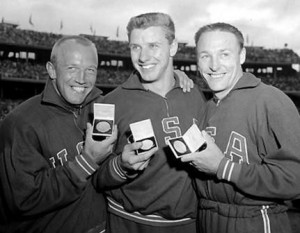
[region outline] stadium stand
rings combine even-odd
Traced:
[[[0,90],[1,102],[1,117],[7,112],[15,106],[13,99],[17,99],[16,103],[20,103],[19,98],[26,98],[33,94],[27,89],[28,95],[19,97],[17,92],[12,98],[6,94],[11,91],[4,90],[6,85],[13,86],[7,83],[14,82],[14,86],[18,86],[15,91],[22,89],[20,82],[24,87],[25,83],[29,83],[33,88],[35,93],[42,90],[41,85],[43,85],[48,76],[45,67],[45,63],[49,59],[51,47],[57,39],[64,35],[58,34],[28,30],[19,29],[18,25],[4,22],[3,21],[0,25],[0,78],[1,86]],[[252,72],[263,80],[266,84],[271,84],[286,92],[300,92],[300,74],[291,67],[295,64],[300,64],[300,57],[292,50],[287,48],[277,49],[267,49],[257,46],[255,47],[246,47],[247,53],[247,59],[244,66],[244,69]],[[82,34],[82,36],[87,37],[95,43],[99,54],[99,66],[97,80],[97,86],[108,91],[125,81],[130,74],[132,70],[128,45],[126,41],[110,40],[108,37]],[[179,43],[179,48],[174,60],[174,64],[176,68],[185,71],[203,90],[207,91],[206,85],[197,73],[195,47],[189,46],[185,43]],[[8,99],[7,103],[3,104],[6,98]]]

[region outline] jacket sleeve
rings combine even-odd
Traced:
[[[1,124],[0,131],[0,189],[1,191],[0,200],[9,215],[14,216],[33,216],[49,212],[63,207],[73,202],[80,197],[87,185],[87,178],[96,171],[97,167],[86,155],[79,155],[73,162],[69,162],[65,165],[54,168],[50,165],[48,159],[43,156],[43,150],[36,131],[29,125],[23,125],[15,119],[8,119]]]
[[[101,164],[100,167],[95,174],[94,174],[92,178],[92,182],[95,188],[99,191],[104,190],[108,190],[122,185],[126,183],[138,176],[138,172],[134,171],[130,172],[126,171],[123,170],[119,164],[120,164],[121,155],[113,154]]]
[[[259,127],[258,132],[256,137],[257,149],[261,158],[261,163],[257,164],[248,164],[244,163],[240,164],[232,162],[227,158],[223,158],[219,166],[217,173],[217,177],[221,180],[225,180],[234,183],[238,189],[245,193],[255,196],[267,198],[277,198],[286,200],[300,198],[300,140],[300,119],[299,114],[295,106],[289,98],[284,95],[277,95],[276,98],[270,96],[262,107],[263,109],[263,115],[258,119],[264,126]]]

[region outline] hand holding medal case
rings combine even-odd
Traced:
[[[182,137],[172,138],[168,140],[168,144],[177,159],[187,154],[196,152],[198,150],[204,150],[206,147],[206,142],[203,137],[201,132],[196,124],[193,124],[186,132]]]
[[[137,142],[142,142],[143,144],[141,148],[137,150],[137,153],[140,154],[150,150],[153,148],[157,147],[157,142],[154,133],[151,121],[152,120],[148,119],[146,120],[145,120],[137,122],[130,124],[130,128],[133,138],[134,141]]]

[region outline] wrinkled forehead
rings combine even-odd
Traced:
[[[237,37],[233,34],[233,33],[225,31],[216,30],[212,31],[207,31],[205,32],[200,36],[196,45],[197,49],[197,51],[201,50],[214,49],[212,50],[227,49],[231,49],[229,50],[235,49],[240,50],[240,44]]]

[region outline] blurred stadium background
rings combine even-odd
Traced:
[[[39,93],[43,90],[45,82],[48,77],[45,67],[46,62],[49,60],[51,49],[55,41],[63,35],[36,31],[19,29],[17,24],[2,21],[0,24],[0,121],[16,106],[28,98]],[[294,102],[300,111],[300,75],[299,71],[300,63],[300,57],[292,50],[286,47],[279,49],[268,49],[261,47],[250,47],[246,47],[247,53],[247,59],[243,67],[245,71],[252,72],[266,83],[274,85],[286,93]],[[106,93],[112,90],[118,85],[125,81],[130,74],[133,68],[131,63],[129,49],[126,41],[111,40],[107,37],[85,34],[81,36],[87,37],[95,43],[97,47],[99,56],[99,64],[97,80],[97,86]],[[197,74],[195,48],[184,43],[180,43],[178,52],[175,57],[174,64],[176,68],[185,71],[204,92],[208,98],[211,94],[205,84]],[[294,232],[300,231],[300,204],[296,201],[289,203],[291,221]]]

